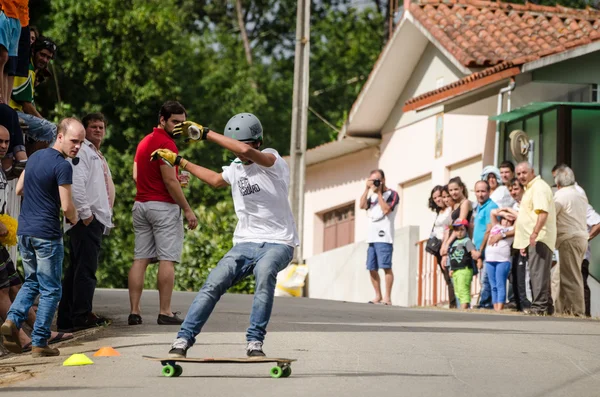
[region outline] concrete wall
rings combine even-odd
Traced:
[[[363,241],[345,246],[310,257],[306,261],[309,269],[308,282],[308,296],[313,298],[365,303],[374,298],[374,291],[370,281],[369,274],[365,267],[366,262],[367,244]],[[412,226],[397,229],[395,233],[393,261],[392,267],[395,277],[391,297],[393,305],[406,306],[416,306],[417,292],[417,272],[418,250],[416,245],[419,232],[417,227]],[[383,271],[380,271],[380,277],[383,277]]]

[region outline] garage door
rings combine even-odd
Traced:
[[[449,174],[450,178],[458,176],[460,177],[467,187],[469,192],[469,199],[474,202],[476,202],[476,197],[474,193],[474,186],[477,181],[480,180],[482,168],[482,160],[480,155],[476,157],[468,160],[451,166],[449,169]]]
[[[431,174],[423,177],[400,185],[401,197],[400,201],[401,209],[401,226],[407,226],[411,225],[420,227],[420,240],[427,239],[429,236],[434,218],[434,214],[428,209],[428,200],[432,187]]]

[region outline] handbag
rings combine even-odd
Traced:
[[[427,252],[435,256],[439,256],[442,244],[442,241],[432,234],[427,241],[425,248],[426,252]],[[432,229],[432,233],[435,226],[435,220]],[[437,218],[436,216],[436,220],[437,222]],[[439,213],[438,216],[439,218]]]

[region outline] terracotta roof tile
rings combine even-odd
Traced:
[[[559,6],[554,7],[531,4],[516,4],[479,0],[423,0],[410,4],[410,12],[439,42],[447,50],[466,67],[481,67],[492,66],[524,56],[535,55],[539,57],[559,52],[600,39],[600,12],[590,8],[582,10]]]
[[[600,12],[589,7],[583,10],[559,6],[552,7],[533,4],[517,4],[479,0],[422,0],[410,4],[410,12],[458,62],[467,67],[488,67],[456,82],[413,98],[405,102],[404,111],[412,110],[518,74],[520,65],[550,55],[562,52],[600,39]]]

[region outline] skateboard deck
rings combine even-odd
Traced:
[[[291,376],[291,363],[298,360],[294,359],[283,358],[261,357],[231,358],[183,358],[163,357],[141,356],[146,360],[162,362],[162,375],[168,377],[177,377],[181,375],[183,371],[181,366],[176,363],[205,363],[222,364],[226,363],[235,364],[276,363],[276,366],[272,367],[270,371],[270,376],[274,378],[287,377]]]

